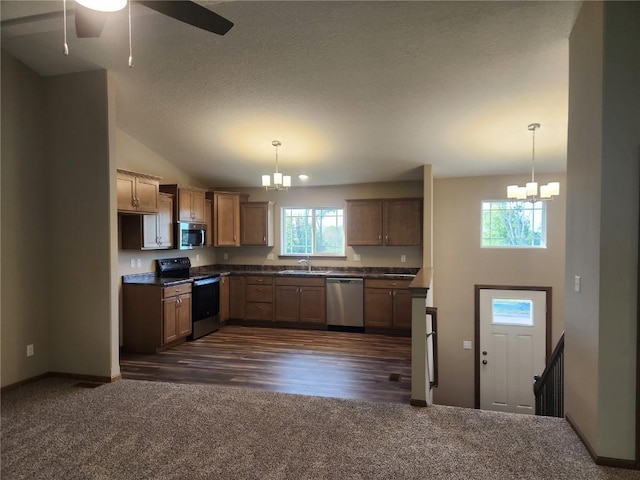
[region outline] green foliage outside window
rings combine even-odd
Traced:
[[[546,248],[546,212],[544,202],[488,201],[482,201],[482,238],[481,247]]]
[[[282,255],[344,255],[345,249],[345,241],[343,219],[343,210],[334,208],[282,208],[282,215]]]

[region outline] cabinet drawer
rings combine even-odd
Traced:
[[[246,284],[248,285],[252,284],[257,285],[272,285],[273,283],[273,277],[271,276],[246,276],[245,279]]]
[[[163,298],[166,298],[192,292],[192,284],[189,282],[186,283],[179,284],[163,288]]]
[[[364,284],[365,288],[381,288],[390,289],[409,288],[411,280],[372,279],[366,279]]]
[[[296,286],[312,286],[325,287],[325,278],[312,278],[290,277],[275,277],[275,285]]]
[[[254,320],[273,321],[273,307],[272,303],[246,303],[246,318],[249,320]]]
[[[255,302],[272,303],[273,299],[273,287],[270,285],[246,285],[246,302]]]

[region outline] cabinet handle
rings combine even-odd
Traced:
[[[266,243],[266,238],[267,237],[263,236],[263,242]]]
[[[387,244],[389,240],[389,236],[387,235],[386,234],[385,239],[385,240]]]
[[[379,241],[381,244],[382,240],[381,235],[379,235]]]

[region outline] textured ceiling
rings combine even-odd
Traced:
[[[68,13],[70,57],[62,56],[62,2],[2,1],[2,48],[44,76],[105,67],[114,73],[117,86],[117,123],[121,129],[207,185],[221,187],[258,186],[261,174],[273,172],[276,155],[271,140],[282,140],[279,156],[281,171],[293,175],[308,173],[310,185],[323,185],[421,179],[421,165],[431,162],[436,177],[526,173],[530,165],[531,137],[526,125],[535,121],[543,124],[536,136],[536,171],[565,171],[566,159],[568,60],[568,39],[580,2],[453,2],[343,1],[315,2],[241,1],[199,3],[236,23],[224,37],[204,32],[133,3],[134,69],[127,68],[128,48],[126,10],[112,15],[100,39],[76,39],[72,11]]]

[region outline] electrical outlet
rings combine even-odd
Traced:
[[[267,256],[267,260],[274,260],[274,254],[272,253],[268,253]]]
[[[359,262],[360,260],[361,262],[361,255],[359,254],[354,254],[353,257],[353,261]]]
[[[472,342],[470,341],[463,341],[463,349],[468,349],[468,350],[472,349]]]
[[[574,291],[576,292],[580,292],[581,290],[581,276],[575,275],[574,278]]]
[[[196,261],[199,262],[200,260],[200,255],[198,254],[196,254]]]
[[[135,259],[131,258],[133,259],[130,259],[130,267],[132,268],[136,268],[136,266]]]
[[[223,255],[223,259],[226,260],[230,259],[229,258],[229,254],[228,253],[224,253]]]
[[[30,357],[34,355],[34,345],[32,344],[30,344],[26,346],[26,353],[27,357]]]
[[[406,255],[402,254],[400,258],[400,261],[403,263],[407,262],[406,261]]]
[[[136,266],[137,268],[141,268],[142,267],[142,263],[140,258],[139,257],[136,261]]]

